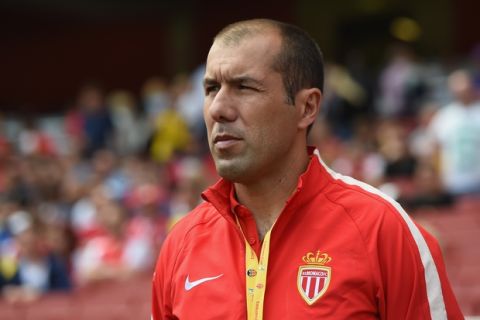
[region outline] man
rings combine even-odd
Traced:
[[[453,101],[436,112],[428,128],[429,133],[436,145],[436,157],[440,164],[440,175],[442,179],[444,188],[450,193],[457,196],[480,193],[480,168],[479,164],[480,158],[480,103],[478,95],[475,90],[472,77],[467,70],[460,69],[453,72],[448,79],[448,86],[453,96]]]
[[[221,180],[203,193],[204,202],[178,223],[165,242],[160,254],[153,280],[152,319],[447,319],[458,319],[462,317],[447,280],[437,244],[433,238],[414,224],[399,206],[373,188],[333,172],[324,166],[316,150],[307,147],[307,133],[318,114],[323,89],[323,65],[321,53],[314,41],[301,30],[293,26],[270,20],[250,20],[228,26],[217,35],[208,55],[205,78],[205,96],[204,114],[211,151]]]

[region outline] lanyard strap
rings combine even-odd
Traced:
[[[238,217],[235,215],[238,224],[244,237],[246,250],[245,260],[246,280],[246,290],[247,310],[248,320],[262,320],[263,318],[264,295],[265,295],[267,275],[269,255],[270,239],[271,231],[273,227],[269,230],[265,236],[261,250],[260,258],[258,259],[255,252],[247,241],[239,222]]]

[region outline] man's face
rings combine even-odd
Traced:
[[[205,79],[205,95],[204,114],[208,135],[210,149],[219,174],[230,181],[247,183],[254,181],[281,169],[293,143],[297,132],[296,121],[297,114],[294,106],[287,104],[287,99],[281,75],[272,69],[273,59],[280,50],[281,40],[278,34],[271,32],[244,38],[238,44],[227,46],[220,40],[214,43],[208,55]]]

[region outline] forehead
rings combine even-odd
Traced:
[[[241,40],[237,43],[226,44],[220,39],[216,40],[212,46],[208,55],[206,69],[206,77],[217,78],[227,78],[244,74],[249,74],[254,75],[258,73],[272,72],[272,66],[274,57],[278,54],[281,44],[281,40],[279,35],[273,32],[265,32],[255,35],[251,35]]]

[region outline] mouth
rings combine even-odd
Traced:
[[[213,142],[216,148],[221,149],[226,149],[232,146],[243,139],[240,138],[229,134],[219,134],[214,137]]]

